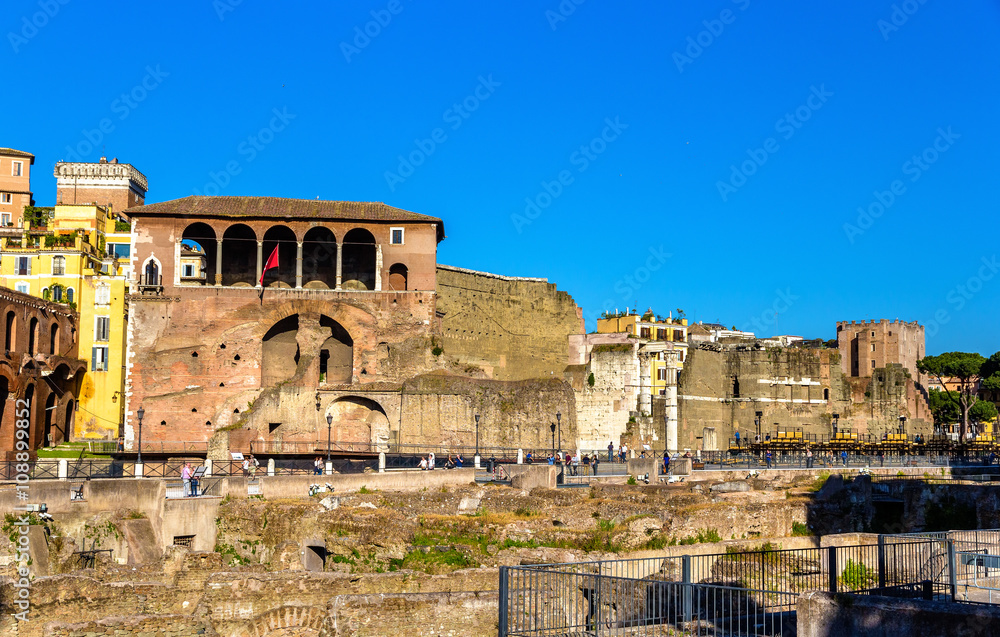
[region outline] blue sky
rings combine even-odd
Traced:
[[[814,3],[748,0],[681,3],[578,0],[496,3],[351,0],[333,3],[185,0],[163,3],[8,0],[4,10],[0,56],[8,97],[0,102],[0,144],[35,153],[33,189],[39,205],[54,203],[53,164],[60,159],[96,161],[102,154],[132,163],[150,178],[149,203],[200,193],[378,201],[444,219],[448,237],[438,248],[441,263],[512,275],[546,277],[575,298],[592,329],[599,312],[637,306],[758,331],[835,339],[835,321],[889,318],[925,323],[928,351],[995,351],[1000,277],[996,195],[1000,126],[997,122],[1000,2],[979,0],[962,3],[831,0]]]

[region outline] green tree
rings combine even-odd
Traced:
[[[957,396],[953,397],[947,396],[948,392],[933,389],[928,392],[929,403],[935,424],[939,426],[958,422],[961,418],[961,413],[957,404]]]
[[[959,388],[958,392],[944,392],[947,397],[956,404],[960,412],[960,440],[965,441],[969,422],[969,410],[975,402],[975,389],[987,359],[977,353],[955,352],[949,352],[936,356],[929,356],[917,361],[917,367],[919,371],[937,378],[939,383],[944,386],[944,377],[949,377],[958,382]]]
[[[990,421],[997,417],[998,413],[996,406],[992,402],[985,400],[978,400],[972,406],[969,411],[969,417],[972,422],[981,423]]]

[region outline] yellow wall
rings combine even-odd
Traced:
[[[123,268],[111,273],[109,259],[104,258],[104,230],[113,220],[106,209],[98,206],[58,205],[49,229],[59,228],[54,234],[79,229],[86,233],[76,239],[72,247],[45,247],[43,236],[36,247],[5,247],[0,262],[0,285],[15,289],[19,283],[28,285],[27,293],[44,299],[44,290],[50,291],[55,284],[73,290],[73,301],[80,315],[78,341],[79,357],[87,362],[87,370],[82,381],[71,439],[116,439],[119,434],[124,384],[124,359],[126,342],[127,286]],[[107,347],[107,371],[95,371],[92,356],[94,346]],[[108,341],[95,342],[95,325],[97,316],[108,316]],[[16,275],[18,257],[29,257],[31,261],[31,275]],[[53,274],[53,258],[57,256],[65,257],[65,272],[61,275]],[[98,287],[108,285],[108,303],[97,304]],[[108,264],[108,274],[101,274],[101,262]],[[69,301],[65,291],[62,302]]]

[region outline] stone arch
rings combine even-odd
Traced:
[[[294,314],[286,317],[274,323],[264,336],[262,340],[261,371],[261,387],[267,387],[289,379],[295,375],[300,356],[297,338],[299,326],[299,314]]]
[[[16,314],[14,310],[7,310],[5,322],[5,350],[9,352],[17,348],[17,333],[16,335],[17,323]]]
[[[344,237],[342,255],[342,289],[375,290],[377,245],[374,237],[370,231],[362,228],[356,228],[349,231]]]
[[[74,421],[76,406],[75,402],[72,398],[67,401],[64,414],[63,429],[65,437],[69,439],[74,429]]]
[[[63,441],[63,436],[58,427],[56,419],[56,411],[57,407],[56,402],[57,397],[54,392],[50,392],[46,398],[44,416],[44,424],[42,442],[43,447],[55,446],[59,444]]]
[[[234,224],[226,229],[223,235],[222,256],[222,286],[254,287],[257,283],[256,273],[257,261],[257,236],[253,229],[244,224]]]
[[[391,291],[406,291],[407,289],[408,268],[403,263],[396,263],[389,267],[388,289]]]
[[[49,352],[52,355],[59,355],[59,323],[53,322],[50,327]]]
[[[369,443],[374,451],[388,451],[388,442],[390,438],[390,427],[387,415],[383,407],[373,399],[357,396],[345,396],[334,401],[327,409],[326,415],[332,415],[333,439],[340,442]]]
[[[296,278],[296,267],[297,239],[295,233],[285,225],[276,225],[268,229],[263,236],[263,243],[262,258],[265,263],[276,247],[278,251],[278,267],[267,271],[264,276],[265,286],[289,288],[294,287]]]
[[[315,289],[331,289],[335,287],[336,281],[337,259],[337,247],[335,234],[328,228],[319,226],[308,230],[304,236],[302,252],[303,258],[303,287]]]
[[[39,337],[39,322],[37,318],[33,316],[29,323],[28,346],[28,354],[33,356],[35,355]]]
[[[331,637],[335,633],[326,607],[306,606],[288,606],[279,607],[263,613],[253,618],[247,627],[242,633],[243,637]]]
[[[340,323],[325,315],[320,315],[320,327],[324,334],[329,329],[329,335],[321,345],[319,355],[319,366],[320,382],[335,383],[351,383],[353,376],[353,340],[348,332]]]
[[[215,230],[205,222],[197,222],[189,225],[184,230],[180,243],[180,270],[178,274],[179,282],[191,285],[214,285],[216,281],[217,241]]]

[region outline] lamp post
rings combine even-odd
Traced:
[[[755,442],[760,439],[761,429],[761,422],[763,415],[763,411],[755,411],[755,417],[756,437]]]
[[[332,414],[327,414],[326,419],[328,426],[328,439],[326,459],[327,464],[329,465],[331,461],[330,449],[331,445],[331,435],[332,421],[333,419]]]
[[[833,425],[833,431],[834,437],[836,437],[838,430],[838,426],[839,414],[835,413],[833,415],[832,413]]]
[[[899,417],[899,433],[904,435],[905,431],[905,424],[907,419],[906,416],[902,415],[900,416]]]
[[[480,465],[479,428],[480,418],[480,414],[475,414],[474,419],[475,419],[476,435],[476,447],[474,459],[474,466],[478,469]]]
[[[557,412],[556,416],[558,425],[558,444],[557,451],[561,451],[561,413]]]
[[[555,456],[555,441],[556,423],[551,423],[550,428],[552,436],[552,455]]]
[[[144,409],[140,406],[137,412],[139,432],[138,433],[138,447],[137,464],[142,464],[141,452],[142,434],[142,423],[144,415]]]

